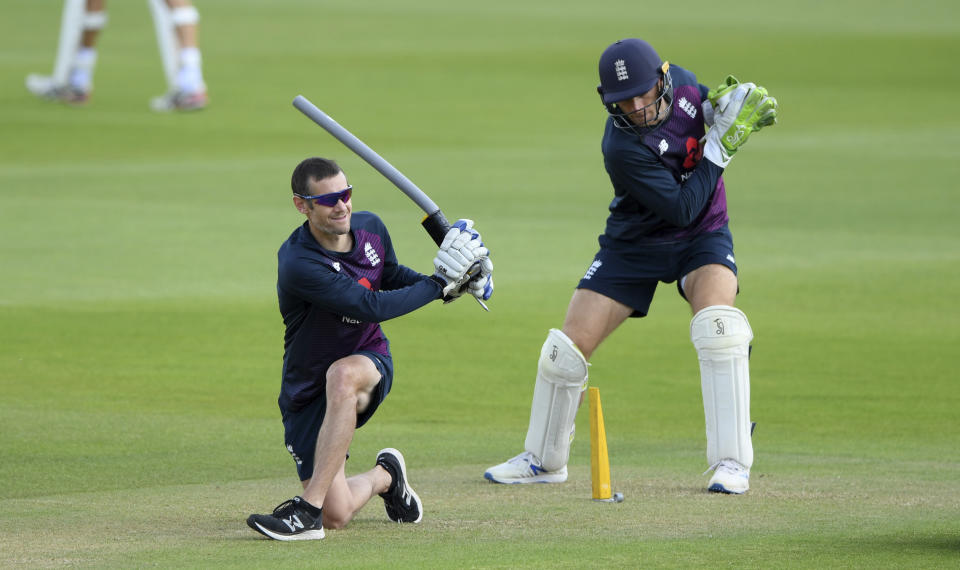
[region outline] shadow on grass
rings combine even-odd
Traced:
[[[925,532],[919,531],[915,533],[865,537],[860,541],[860,546],[878,550],[886,550],[902,554],[908,554],[912,553],[919,554],[929,553],[934,551],[946,553],[960,553],[960,531],[949,532],[945,531]]]

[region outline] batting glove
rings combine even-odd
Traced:
[[[469,283],[468,291],[476,298],[483,301],[489,300],[493,293],[494,289],[494,285],[492,275],[488,275],[475,278]]]
[[[468,290],[473,296],[482,301],[486,301],[492,296],[494,287],[492,277],[493,263],[489,256],[489,252],[486,247],[482,247],[486,254],[479,258],[480,270],[480,274],[472,279],[469,283]]]
[[[492,269],[492,264],[489,260],[489,251],[483,245],[479,232],[472,229],[473,221],[465,219],[461,219],[456,222],[447,233],[434,259],[435,276],[444,282],[443,297],[445,302],[449,302],[461,296],[468,288],[467,282],[477,275],[483,275],[485,266],[489,266],[487,276]]]

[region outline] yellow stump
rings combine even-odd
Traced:
[[[611,488],[609,460],[602,409],[598,387],[588,387],[589,397],[589,403],[591,450],[592,491],[594,500],[611,500],[612,493]]]

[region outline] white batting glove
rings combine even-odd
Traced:
[[[480,234],[472,226],[472,220],[463,219],[457,221],[449,231],[442,242],[434,261],[438,276],[446,282],[443,292],[445,302],[449,302],[468,292],[481,300],[486,300],[492,295],[493,287],[491,276],[493,264],[489,257],[489,251],[483,244]]]
[[[478,299],[484,301],[489,300],[493,293],[494,289],[494,285],[492,275],[482,276],[474,279],[469,283],[468,292]]]
[[[462,295],[468,288],[464,285],[470,277],[468,273],[474,265],[479,265],[479,259],[488,255],[488,251],[482,244],[479,233],[472,229],[473,221],[466,219],[461,219],[456,222],[447,233],[441,244],[434,261],[435,269],[435,275],[445,283],[443,290],[443,300],[448,303]]]
[[[445,249],[449,247],[451,243],[463,233],[471,234],[474,232],[473,228],[474,220],[466,219],[459,219],[451,226],[440,245],[440,249]]]
[[[457,280],[463,276],[480,256],[486,255],[486,251],[479,239],[479,233],[468,229],[464,231],[456,227],[449,230],[436,255],[434,263],[437,274],[450,280]]]
[[[484,301],[488,300],[492,295],[494,287],[492,277],[493,263],[489,256],[489,250],[481,243],[474,250],[480,265],[480,274],[474,278],[469,282],[468,291],[479,300]],[[469,243],[474,243],[474,240]]]

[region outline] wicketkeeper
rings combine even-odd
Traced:
[[[269,538],[286,541],[324,538],[324,528],[343,528],[375,494],[383,498],[388,518],[396,522],[419,523],[423,515],[421,500],[409,484],[404,457],[394,447],[381,450],[372,469],[349,478],[345,474],[346,456],[355,431],[369,420],[390,391],[393,381],[393,360],[380,322],[409,313],[437,299],[452,301],[464,292],[486,301],[493,291],[490,256],[471,220],[458,220],[446,235],[434,260],[434,275],[424,275],[399,264],[386,227],[374,213],[352,211],[353,188],[335,161],[312,157],[299,163],[292,176],[293,203],[307,220],[289,236],[278,252],[278,304],[286,327],[281,388],[279,399],[287,449],[293,458],[304,493],[278,505],[271,514],[251,514],[246,524]],[[474,264],[479,264],[480,274],[460,288]]]
[[[589,358],[602,341],[628,318],[646,317],[658,282],[677,283],[679,292],[692,308],[691,339],[699,359],[706,428],[708,470],[715,470],[708,484],[709,491],[739,494],[747,492],[753,457],[750,410],[749,355],[753,333],[744,313],[733,306],[738,290],[737,270],[727,212],[723,171],[753,132],[776,123],[777,103],[763,87],[729,78],[714,91],[699,83],[693,73],[662,60],[652,46],[641,39],[625,39],[608,46],[600,58],[598,91],[609,114],[602,142],[604,163],[614,190],[605,231],[599,238],[600,248],[573,295],[561,330],[550,329],[540,355],[524,452],[485,471],[485,478],[498,483],[565,482],[576,413],[587,385]]]

